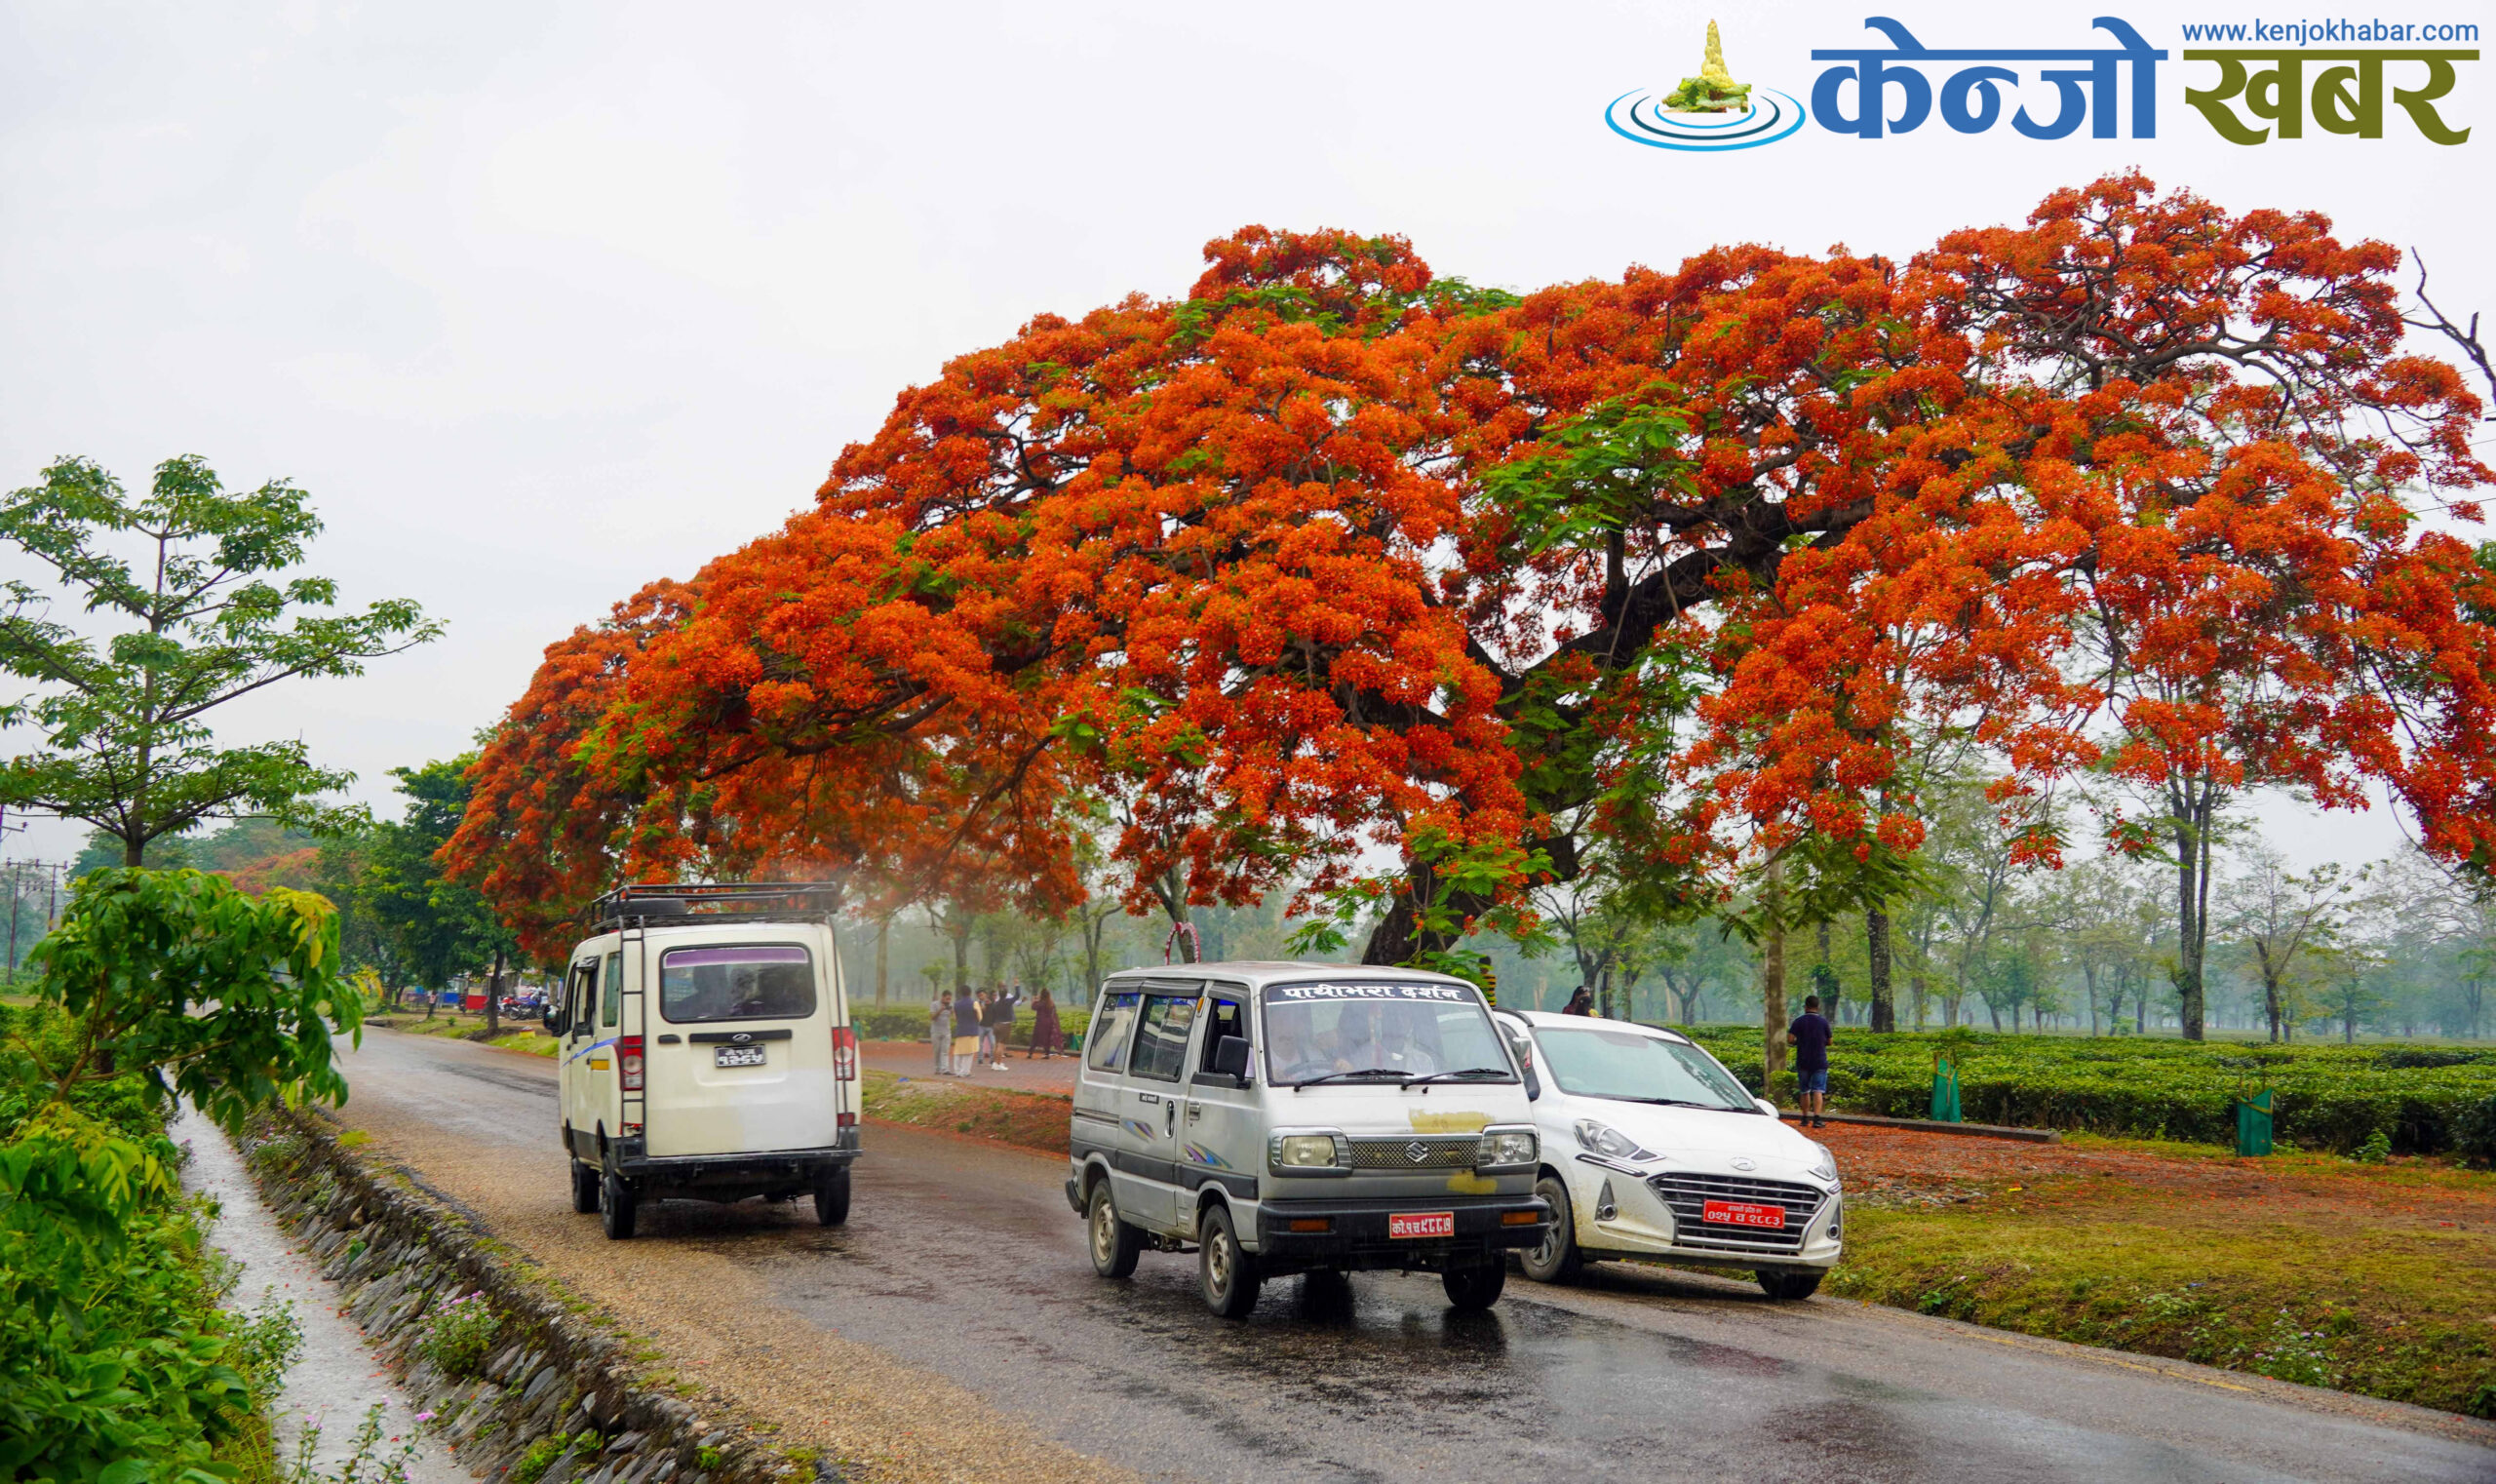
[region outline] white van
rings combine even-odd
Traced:
[[[777,1201],[808,1194],[823,1226],[846,1220],[850,1163],[858,1156],[859,1062],[833,928],[834,898],[828,888],[803,882],[628,887],[603,898],[592,912],[597,933],[574,949],[561,991],[550,996],[543,1023],[559,1045],[562,1141],[570,1155],[573,1209],[600,1212],[609,1238],[629,1238],[642,1201],[677,1197],[728,1202],[759,1194]]]
[[[1404,969],[1281,962],[1224,962],[1123,971],[1103,984],[1088,1030],[1071,1123],[1070,1204],[1085,1218],[1095,1269],[1106,1278],[1130,1275],[1143,1249],[1197,1252],[1202,1298],[1221,1316],[1245,1317],[1265,1278],[1316,1270],[1411,1269],[1436,1271],[1457,1308],[1487,1308],[1503,1289],[1506,1252],[1541,1244],[1550,1210],[1533,1191],[1540,1152],[1520,1070],[1477,988],[1458,978]]]

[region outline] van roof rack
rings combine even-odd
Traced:
[[[698,923],[721,920],[827,920],[837,914],[840,897],[839,885],[826,881],[788,882],[647,883],[623,886],[597,899],[584,916],[592,926],[601,929],[625,925],[652,926],[673,922]]]

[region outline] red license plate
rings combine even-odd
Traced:
[[[1451,1237],[1455,1235],[1453,1212],[1433,1213],[1390,1213],[1388,1230],[1390,1238],[1415,1238]]]
[[[1711,1199],[1703,1202],[1702,1217],[1705,1223],[1780,1230],[1786,1225],[1786,1214],[1783,1205],[1737,1202]]]

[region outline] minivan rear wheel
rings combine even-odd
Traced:
[[[611,1240],[631,1239],[635,1232],[638,1211],[638,1196],[619,1175],[608,1173],[602,1180],[600,1203],[604,1232]]]
[[[1261,1282],[1254,1259],[1240,1248],[1227,1207],[1217,1204],[1204,1211],[1198,1223],[1200,1288],[1206,1304],[1216,1314],[1228,1319],[1243,1319],[1256,1308]]]
[[[577,1213],[588,1214],[600,1211],[601,1191],[601,1177],[598,1169],[575,1158],[570,1161],[572,1209]]]
[[[1087,1237],[1096,1274],[1106,1278],[1126,1278],[1133,1273],[1143,1247],[1143,1234],[1139,1230],[1123,1222],[1116,1213],[1107,1179],[1095,1185],[1087,1208]]]
[[[1449,1269],[1442,1275],[1443,1287],[1451,1306],[1461,1311],[1479,1311],[1492,1308],[1503,1291],[1506,1272],[1505,1264],[1495,1257],[1488,1261],[1465,1267]]]
[[[1565,1183],[1555,1175],[1546,1175],[1537,1182],[1534,1192],[1550,1206],[1553,1222],[1539,1245],[1520,1253],[1520,1265],[1527,1276],[1540,1283],[1565,1283],[1576,1279],[1583,1269],[1583,1258],[1575,1241],[1573,1209]]]
[[[812,1194],[816,1218],[820,1226],[833,1227],[844,1224],[849,1210],[851,1186],[849,1169],[844,1166],[827,1170],[819,1176]]]

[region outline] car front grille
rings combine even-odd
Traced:
[[[1790,1255],[1800,1251],[1806,1230],[1826,1195],[1818,1189],[1804,1184],[1733,1176],[1668,1172],[1651,1177],[1648,1184],[1672,1211],[1675,1221],[1675,1244],[1688,1248],[1728,1252]],[[1703,1221],[1704,1203],[1709,1199],[1784,1206],[1786,1226],[1780,1230],[1708,1224]]]
[[[1469,1135],[1458,1137],[1352,1138],[1352,1167],[1356,1170],[1386,1171],[1394,1170],[1413,1171],[1470,1168],[1478,1162],[1481,1142],[1478,1136]]]

